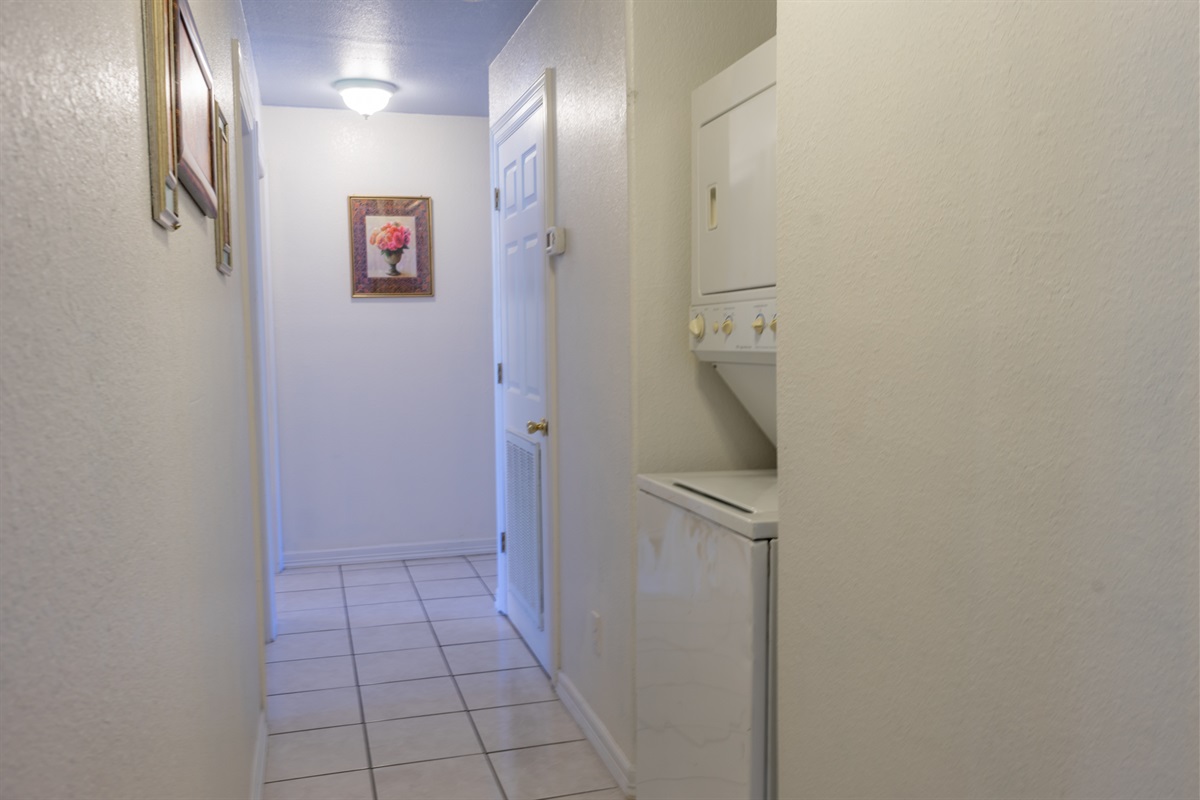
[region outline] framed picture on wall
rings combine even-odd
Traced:
[[[352,297],[433,297],[431,197],[362,197],[350,196],[349,200],[351,279]]]
[[[143,0],[144,53],[145,57],[152,216],[155,222],[170,231],[179,228],[178,207],[178,184],[176,166],[175,70],[174,41],[175,0]]]
[[[230,205],[229,136],[228,123],[218,104],[214,104],[215,126],[214,136],[215,152],[217,208],[216,225],[216,268],[223,274],[228,275],[232,273],[232,237]]]
[[[214,104],[213,81],[194,19],[186,0],[176,0],[175,37],[175,92],[177,124],[178,175],[180,181],[207,217],[215,217],[217,212],[217,198],[215,185],[214,132]]]

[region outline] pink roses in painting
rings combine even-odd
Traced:
[[[412,235],[410,229],[396,222],[388,222],[371,232],[368,242],[378,248],[391,268],[389,275],[399,275],[396,266],[411,243]]]

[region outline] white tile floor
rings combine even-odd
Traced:
[[[523,798],[623,798],[615,782],[560,702],[546,677],[513,627],[494,611],[496,561],[493,555],[287,570],[276,581],[279,635],[266,651],[269,737],[264,800],[512,800]]]

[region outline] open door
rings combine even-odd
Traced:
[[[551,137],[552,127],[552,71],[547,70],[535,85],[505,114],[492,130],[495,221],[494,283],[496,296],[498,458],[501,581],[498,590],[498,606],[506,612],[545,670],[553,677],[556,671],[555,498],[553,299],[553,282],[545,240],[546,232],[553,224]]]

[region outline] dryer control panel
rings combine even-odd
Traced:
[[[687,327],[691,349],[700,359],[708,361],[733,361],[753,363],[774,363],[779,322],[774,298],[755,300],[745,300],[707,305],[692,306]]]

